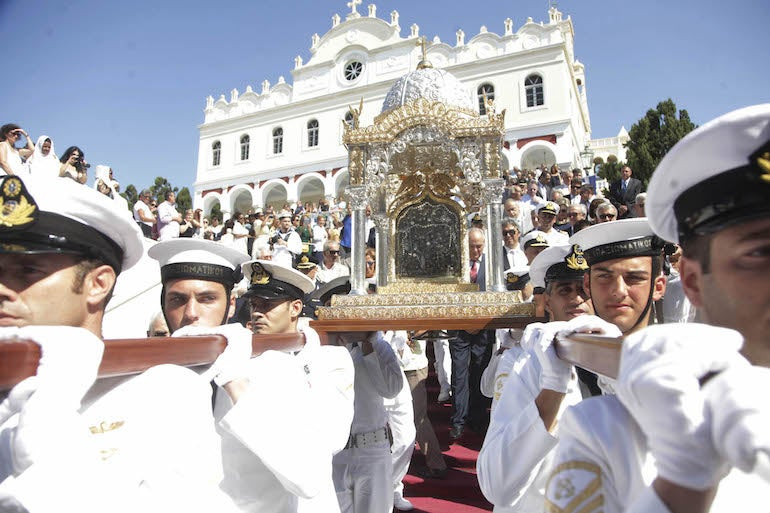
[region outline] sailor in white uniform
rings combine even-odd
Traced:
[[[21,182],[18,177],[5,177],[0,185],[3,223],[0,227],[0,289],[3,326],[0,336],[34,340],[42,349],[36,376],[20,382],[0,405],[0,503],[3,511],[167,511],[178,507],[188,511],[234,511],[234,506],[217,486],[222,474],[210,407],[210,390],[193,371],[172,365],[157,366],[137,376],[105,379],[94,384],[102,355],[101,322],[118,274],[136,264],[142,253],[141,232],[126,212],[116,210],[114,203],[97,192],[72,182]]]
[[[237,324],[221,325],[235,312],[231,291],[241,272],[241,264],[251,286],[247,293],[252,309],[252,323],[259,325],[262,333],[296,333],[297,306],[301,312],[301,296],[312,288],[312,282],[299,272],[267,262],[243,262],[249,257],[235,250],[209,241],[181,239],[158,244],[149,252],[161,265],[164,313],[174,336],[221,334],[227,338],[228,347],[201,379],[213,379],[217,386],[214,404],[214,414],[221,439],[224,476],[221,486],[244,511],[335,511],[336,503],[331,476],[332,445],[344,446],[344,436],[352,416],[352,397],[330,382],[328,376],[336,372],[344,374],[352,385],[352,365],[339,358],[330,364],[325,357],[309,358],[320,346],[317,335],[310,328],[305,332],[306,346],[296,356],[270,350],[252,359],[251,331]],[[343,423],[341,434],[317,429],[316,422],[324,408],[336,408],[340,402],[344,407],[335,409],[334,421]],[[335,354],[348,357],[343,349]]]
[[[279,224],[279,228],[275,233],[271,239],[273,254],[272,260],[277,264],[282,265],[288,268],[292,268],[295,260],[302,252],[302,241],[299,235],[291,224],[292,214],[288,211],[283,210],[278,214]]]
[[[546,249],[534,258],[530,269],[533,285],[545,291],[546,307],[553,322],[528,326],[519,340],[509,342],[513,347],[504,353],[495,378],[492,416],[490,426],[477,462],[477,472],[482,491],[498,512],[517,511],[529,512],[542,506],[544,481],[551,453],[556,441],[556,421],[565,407],[582,400],[573,368],[557,359],[549,345],[556,331],[567,329],[571,321],[576,329],[581,317],[594,312],[590,302],[583,290],[583,278],[587,265],[578,246],[560,246]],[[508,336],[507,332],[498,329],[498,336]]]
[[[571,424],[569,439],[565,435],[548,493],[550,501],[558,508],[575,507],[603,511],[672,512],[738,511],[767,504],[770,493],[770,443],[767,436],[770,413],[764,394],[770,374],[769,323],[770,300],[767,249],[770,237],[770,105],[764,104],[733,111],[702,126],[681,140],[660,163],[649,186],[647,211],[654,231],[662,237],[682,245],[681,277],[686,295],[710,323],[733,330],[697,325],[661,325],[644,331],[624,341],[615,402],[598,401],[588,409],[584,402],[563,422]],[[576,474],[576,462],[589,470]]]
[[[366,333],[346,333],[344,337],[355,367],[355,409],[348,442],[344,450],[335,455],[333,466],[334,483],[342,513],[390,513],[393,508],[393,473],[390,449],[391,441],[383,400],[395,398],[404,385],[403,373],[394,352],[381,332]]]

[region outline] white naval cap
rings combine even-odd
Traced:
[[[544,232],[537,230],[532,230],[523,236],[520,240],[520,244],[522,249],[526,249],[530,247],[547,247],[549,246],[546,234]]]
[[[138,262],[143,253],[142,234],[128,210],[120,208],[118,203],[106,196],[73,180],[56,178],[43,180],[31,177],[4,176],[0,182],[0,252],[33,254],[56,253],[74,254],[101,260],[115,269],[116,273],[126,270]]]
[[[710,121],[681,139],[663,158],[653,174],[648,189],[646,208],[650,223],[656,234],[668,241],[678,242],[694,235],[707,234],[736,223],[770,215],[770,109],[770,104],[762,104],[736,110]]]
[[[536,208],[538,213],[544,212],[543,213],[551,214],[555,216],[560,212],[560,207],[556,202],[548,201],[540,205]]]
[[[662,255],[664,242],[654,234],[646,218],[631,218],[594,225],[579,231],[569,239],[569,244],[577,244],[582,248],[586,260],[590,266],[603,261],[621,258],[629,258],[641,256],[653,256]]]
[[[314,282],[297,270],[265,260],[252,260],[242,264],[243,273],[250,284],[246,296],[260,297],[266,299],[280,298],[301,299],[315,289]]]
[[[178,238],[166,241],[159,242],[148,250],[148,255],[159,262],[161,269],[161,280],[164,284],[172,279],[199,279],[218,282],[223,284],[230,290],[240,279],[240,265],[249,259],[248,255],[219,243],[207,240],[188,238]]]
[[[281,210],[277,216],[278,219],[289,218],[293,217],[292,216],[292,213],[286,210]]]
[[[530,275],[534,288],[544,288],[553,281],[569,281],[582,280],[584,274],[588,267],[582,250],[578,244],[548,247],[536,256],[530,264]]]
[[[505,282],[507,290],[511,291],[518,290],[522,290],[530,280],[530,266],[524,266],[510,268],[504,271]]]

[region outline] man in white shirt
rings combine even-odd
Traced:
[[[534,180],[530,180],[527,185],[527,192],[523,197],[522,195],[521,201],[530,206],[532,210],[536,209],[547,201],[542,196],[538,194],[539,190],[538,186],[538,182]]]
[[[384,398],[393,399],[403,387],[403,373],[392,349],[381,332],[363,333],[347,333],[343,335],[355,367],[355,406],[349,441],[345,449],[334,456],[333,477],[341,513],[390,513],[393,508],[393,473],[390,449],[391,442],[387,427],[387,416],[383,403]]]
[[[139,198],[135,204],[134,203],[133,212],[134,220],[136,221],[140,228],[144,237],[148,238],[152,238],[152,225],[156,222],[156,218],[152,213],[150,206],[151,197],[151,193],[149,189],[145,189],[141,191]]]
[[[176,209],[175,201],[176,197],[174,191],[167,191],[165,195],[165,201],[158,205],[157,213],[159,237],[159,241],[171,240],[179,237],[180,229],[180,224],[182,221],[182,216]]]
[[[603,329],[608,335],[629,334],[648,326],[651,304],[665,293],[665,279],[661,274],[662,243],[651,231],[645,219],[632,219],[590,227],[579,232],[570,239],[569,253],[564,259],[565,265],[580,268],[587,262],[590,267],[583,277],[582,291],[590,298],[597,316],[580,315],[566,322],[551,322],[532,329],[538,336],[524,337],[532,353],[518,375],[520,379],[509,376],[492,420],[496,428],[485,442],[485,466],[482,488],[493,503],[503,506],[521,508],[512,511],[531,511],[533,501],[542,500],[543,490],[550,483],[557,484],[559,472],[569,472],[569,468],[554,467],[550,480],[544,478],[548,474],[553,451],[563,434],[559,427],[565,406],[580,400],[572,366],[560,360],[554,352],[552,341],[558,331],[583,327]],[[503,450],[503,446],[518,453],[512,465]],[[574,246],[587,247],[584,253]]]
[[[340,262],[340,243],[333,241],[328,241],[324,244],[323,251],[323,259],[321,263],[316,277],[319,283],[327,283],[342,276],[348,276],[350,272],[347,266]]]
[[[174,336],[220,334],[228,339],[228,347],[206,374],[216,385],[214,414],[221,439],[224,476],[221,487],[244,512],[272,511],[284,513],[337,511],[337,504],[331,474],[331,454],[344,446],[352,414],[352,397],[346,388],[352,386],[352,365],[346,351],[332,347],[322,349],[315,330],[304,328],[305,346],[294,354],[270,351],[252,359],[251,332],[238,324],[225,324],[234,313],[235,300],[231,292],[242,266],[250,284],[247,294],[251,309],[251,325],[257,333],[297,333],[297,320],[302,308],[301,296],[313,289],[310,280],[297,271],[264,261],[244,262],[246,255],[215,242],[193,239],[180,239],[157,244],[148,253],[161,264],[163,310]],[[320,428],[314,421],[324,413],[330,416]],[[272,422],[263,421],[266,414]]]
[[[549,201],[539,207],[537,215],[539,224],[539,230],[543,232],[548,240],[549,246],[567,245],[570,236],[565,232],[554,228],[556,218],[559,213],[560,209],[559,205],[551,201]]]
[[[312,230],[312,237],[313,251],[317,262],[321,261],[323,257],[323,249],[325,244],[328,239],[328,233],[326,225],[326,215],[318,215],[316,222]]]
[[[504,258],[503,263],[503,270],[514,269],[528,265],[527,258],[520,246],[519,242],[521,234],[521,230],[514,220],[505,219],[502,223],[503,247],[503,254]]]
[[[0,285],[4,325],[0,338],[30,339],[40,345],[41,357],[35,376],[17,384],[0,407],[2,414],[0,430],[0,502],[4,511],[164,511],[177,506],[187,511],[232,511],[232,503],[217,490],[221,471],[216,449],[216,437],[211,429],[210,390],[193,371],[172,365],[156,366],[139,375],[96,380],[104,346],[101,337],[104,312],[118,275],[138,263],[143,251],[142,237],[136,223],[110,199],[73,181],[37,181],[30,178],[26,185],[16,176],[8,176],[0,184],[0,203],[14,212],[0,228]]]
[[[595,502],[599,499],[610,507],[604,511],[672,513],[741,510],[749,497],[753,504],[767,503],[770,487],[757,478],[768,475],[768,445],[764,435],[768,421],[767,401],[761,392],[767,389],[770,363],[768,317],[770,292],[766,249],[770,227],[770,104],[736,110],[709,122],[687,135],[669,151],[657,168],[648,190],[650,224],[659,236],[681,244],[684,252],[679,266],[686,295],[711,323],[728,329],[692,324],[661,325],[629,338],[624,343],[617,388],[620,408],[604,400],[591,410],[574,412],[571,443],[563,448],[565,467],[579,458],[600,481],[582,499]],[[574,489],[577,496],[585,487]]]
[[[495,506],[495,512],[527,512],[542,509],[542,488],[548,473],[548,462],[552,454],[549,441],[552,437],[543,430],[543,422],[554,422],[549,415],[558,416],[566,406],[580,401],[581,396],[575,374],[567,365],[560,385],[541,388],[541,374],[545,374],[537,356],[520,344],[522,334],[498,329],[498,339],[512,347],[504,352],[495,373],[491,394],[493,398],[493,410],[490,427],[477,461],[477,470],[482,491]],[[583,289],[583,278],[587,265],[578,246],[559,246],[546,249],[535,258],[530,267],[530,274],[535,287],[544,288],[545,303],[552,322],[551,330],[585,314],[593,314],[593,308]],[[531,465],[531,472],[526,468],[526,464],[510,465],[519,458]],[[531,338],[533,329],[529,327],[523,336]]]
[[[512,218],[518,223],[522,233],[526,233],[533,229],[531,216],[532,206],[521,201],[521,187],[517,185],[514,185],[512,194],[504,203],[504,217]]]

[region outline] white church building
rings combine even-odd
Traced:
[[[206,216],[218,202],[226,219],[236,211],[244,212],[251,208],[340,197],[348,183],[347,152],[341,141],[343,121],[350,119],[349,106],[357,109],[363,100],[360,126],[368,126],[381,111],[385,95],[397,79],[415,68],[422,56],[420,27],[415,23],[402,30],[398,11],[392,11],[385,19],[379,18],[375,4],[368,5],[365,12],[359,12],[361,0],[350,0],[344,19],[335,14],[325,35],[312,34],[309,60],[297,55],[289,82],[282,75],[274,85],[266,80],[256,90],[249,86],[242,93],[233,88],[228,97],[207,97],[199,141],[197,174],[194,186],[194,208],[203,208]],[[505,151],[509,167],[527,168],[558,163],[563,170],[582,166],[580,154],[590,143],[591,127],[587,101],[585,68],[575,56],[573,22],[552,6],[545,21],[536,22],[530,17],[518,28],[510,18],[501,21],[502,35],[482,27],[473,37],[458,29],[454,41],[427,40],[427,59],[437,68],[446,69],[465,86],[483,116],[484,96],[494,99],[496,112],[505,109]]]

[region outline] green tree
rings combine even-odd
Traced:
[[[609,184],[621,178],[621,174],[620,171],[625,164],[619,161],[617,157],[613,155],[609,155],[607,161],[605,162],[598,156],[594,161],[597,166],[598,164],[597,173],[600,178],[606,179]]]
[[[177,194],[176,197],[177,210],[182,213],[183,213],[188,209],[192,208],[192,198],[189,189],[186,187],[182,187]]]
[[[149,188],[153,196],[157,199],[158,203],[160,203],[165,200],[165,196],[167,192],[172,191],[175,193],[178,193],[178,188],[171,185],[166,178],[158,176],[160,177],[156,177],[154,183]]]
[[[125,189],[120,195],[128,202],[129,208],[133,208],[133,206],[139,198],[139,195],[136,188],[133,184],[129,184]]]
[[[645,188],[656,167],[668,151],[682,138],[696,127],[691,121],[688,113],[685,109],[678,110],[678,118],[676,104],[670,99],[659,102],[656,108],[648,110],[644,117],[634,124],[629,131],[630,141],[626,143],[627,153],[627,162],[633,171],[634,176],[642,181]]]

